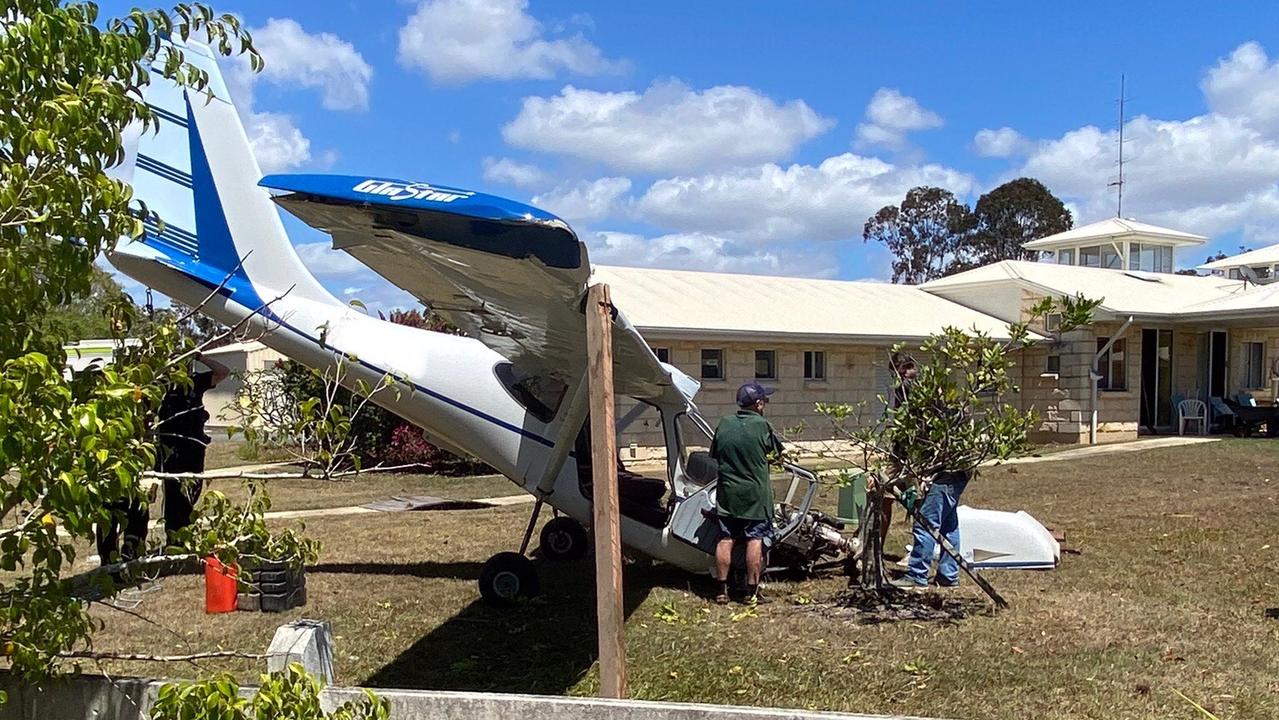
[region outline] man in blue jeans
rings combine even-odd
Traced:
[[[971,471],[945,471],[937,475],[923,500],[919,513],[932,529],[939,529],[942,536],[957,550],[960,546],[960,537],[957,514],[959,499],[971,477]],[[896,587],[908,589],[925,588],[928,584],[928,574],[937,543],[930,532],[920,524],[920,518],[916,517],[913,531],[913,545],[909,559],[907,574],[893,583]],[[959,584],[959,566],[956,560],[943,549],[938,564],[936,584],[941,587],[953,587]]]

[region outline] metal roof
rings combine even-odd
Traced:
[[[943,296],[959,297],[958,290],[1012,284],[1040,294],[1057,296],[1081,294],[1089,299],[1103,299],[1099,310],[1119,316],[1134,315],[1171,318],[1208,311],[1251,310],[1266,306],[1256,288],[1241,281],[1212,276],[1196,276],[1094,268],[1043,262],[1004,261],[932,281],[921,286],[927,291]]]
[[[1197,267],[1207,269],[1226,269],[1242,267],[1270,266],[1279,263],[1279,243],[1254,250],[1238,254],[1215,261],[1203,264]]]
[[[912,286],[866,281],[844,281],[595,265],[593,281],[608,283],[615,303],[648,338],[711,337],[754,339],[763,334],[780,340],[873,343],[923,338],[950,325],[964,329],[976,328],[999,338],[1008,338],[1006,322]]]
[[[1022,247],[1032,250],[1048,250],[1085,244],[1129,240],[1149,239],[1165,245],[1182,246],[1201,245],[1208,241],[1206,237],[1137,221],[1129,218],[1108,218],[1103,220],[1025,243]]]

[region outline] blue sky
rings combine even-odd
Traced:
[[[1279,52],[1279,5],[1271,3],[813,3],[667,2],[586,4],[547,0],[348,2],[261,2],[217,7],[241,15],[254,31],[269,68],[256,79],[227,68],[260,160],[268,171],[383,175],[482,190],[535,203],[570,220],[599,262],[848,278],[886,278],[888,256],[859,238],[866,217],[919,183],[943,185],[970,202],[997,183],[1025,173],[1039,178],[1072,206],[1079,224],[1114,214],[1113,168],[1119,75],[1128,76],[1130,158],[1124,215],[1210,235],[1212,250],[1279,243],[1279,68],[1269,55]],[[385,307],[405,300],[353,261],[325,249],[325,237],[290,222],[294,243],[330,287]],[[1198,263],[1204,251],[1180,259],[1182,265]],[[107,14],[125,6],[106,2]]]

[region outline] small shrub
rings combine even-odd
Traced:
[[[229,676],[221,675],[199,682],[166,684],[160,690],[151,717],[155,720],[388,720],[390,716],[390,702],[366,690],[363,698],[347,702],[330,713],[324,713],[320,705],[320,684],[298,664],[292,664],[284,671],[262,675],[257,693],[251,698],[241,697],[239,685]]]

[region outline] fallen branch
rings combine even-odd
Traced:
[[[375,466],[358,470],[354,469],[330,473],[325,476],[309,475],[306,471],[287,473],[263,473],[251,472],[219,473],[215,471],[203,473],[167,473],[156,471],[147,471],[142,474],[144,478],[157,479],[198,480],[242,479],[261,480],[292,479],[334,479],[376,472],[392,472],[411,469],[430,469],[429,465],[422,463],[408,463],[394,466]]]
[[[237,658],[259,660],[267,658],[266,654],[237,651],[212,651],[182,655],[158,655],[85,651],[65,651],[57,654],[59,658],[74,659],[108,660],[154,662],[192,662],[197,660],[217,658]]]
[[[145,557],[135,560],[104,565],[73,576],[65,580],[68,595],[83,600],[99,600],[106,596],[102,587],[103,577],[113,584],[133,585],[145,580],[151,580],[164,575],[176,574],[192,567],[200,561],[199,556],[193,553]]]

